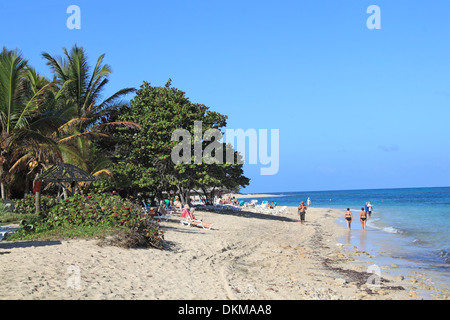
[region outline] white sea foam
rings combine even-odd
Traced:
[[[385,227],[381,229],[384,231],[390,233],[397,234],[401,234],[402,232],[402,231],[396,228],[392,227]]]
[[[402,234],[403,232],[403,231],[394,227],[390,226],[381,226],[377,225],[377,222],[381,220],[378,218],[371,218],[368,222],[368,226],[375,229],[381,230],[388,233],[397,234]]]

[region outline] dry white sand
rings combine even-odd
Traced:
[[[343,233],[345,229],[336,224],[336,216],[343,214],[333,210],[311,208],[306,216],[306,225],[300,225],[295,207],[277,216],[242,211],[225,213],[197,212],[196,216],[215,223],[215,228],[211,230],[181,225],[179,215],[162,224],[165,234],[166,250],[146,249],[126,249],[115,247],[99,247],[96,240],[78,240],[43,242],[0,242],[0,299],[237,299],[420,299],[409,281],[400,277],[383,279],[379,288],[371,288],[366,283],[371,274],[365,273],[367,266],[356,261],[336,241]]]

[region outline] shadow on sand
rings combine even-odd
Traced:
[[[21,248],[36,247],[47,246],[60,245],[62,241],[0,241],[0,249],[6,249],[4,250],[10,249]],[[0,252],[0,254],[10,253],[8,252]]]
[[[252,211],[248,211],[243,209],[239,211],[226,210],[220,213],[216,213],[216,214],[221,215],[226,215],[242,217],[256,219],[262,219],[278,221],[293,222],[298,222],[298,220],[283,216],[279,214],[272,214],[260,213]],[[201,210],[200,208],[199,211]]]

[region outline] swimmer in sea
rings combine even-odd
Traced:
[[[366,226],[367,214],[364,207],[361,208],[360,216],[360,220],[362,224],[362,229],[365,230],[366,230]]]
[[[352,214],[349,208],[347,208],[347,210],[344,215],[347,225],[347,228],[350,229],[351,227]]]

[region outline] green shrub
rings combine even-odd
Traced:
[[[0,200],[0,217],[7,216],[5,215],[10,215],[11,213],[6,207],[3,202],[3,200]]]
[[[35,195],[28,194],[22,199],[12,199],[15,207],[15,213],[20,214],[35,214]],[[44,211],[50,208],[55,205],[56,205],[57,201],[56,197],[48,195],[41,195],[41,209]]]
[[[28,218],[32,215],[23,214],[19,214],[15,212],[10,211],[4,204],[2,200],[0,198],[0,225],[10,224],[13,223],[17,223],[23,219]]]
[[[131,247],[140,246],[162,248],[163,233],[160,229],[158,222],[153,220],[142,214],[140,206],[135,205],[114,194],[90,194],[86,196],[78,194],[66,200],[62,200],[54,205],[51,209],[39,215],[35,215],[32,219],[25,219],[22,223],[23,228],[15,233],[11,238],[18,239],[30,238],[30,235],[35,236],[40,235],[62,235],[73,234],[80,238],[84,235],[89,237],[96,236],[105,237],[104,231],[127,235],[127,242],[123,246]]]

